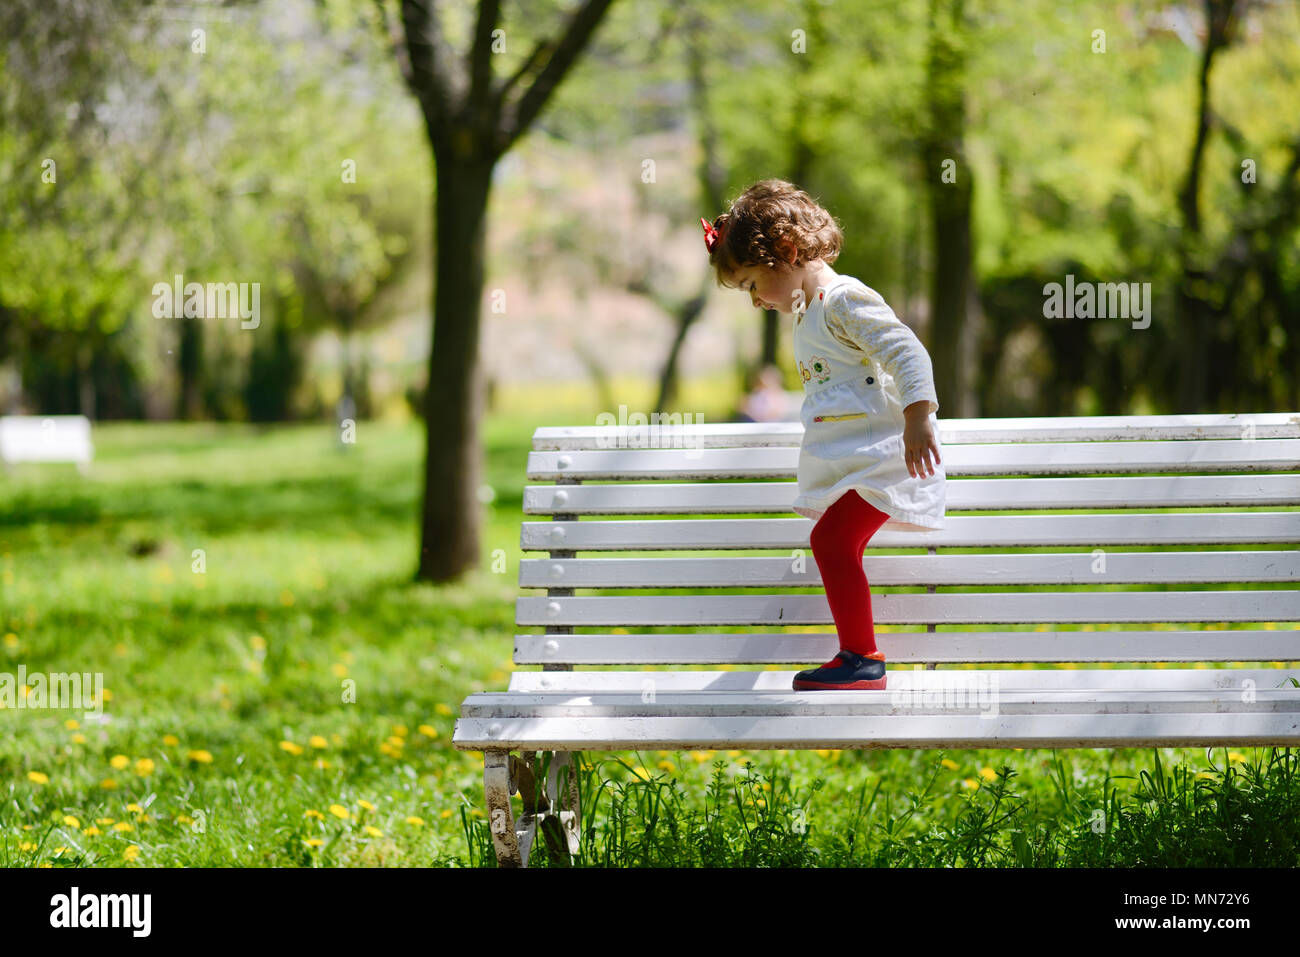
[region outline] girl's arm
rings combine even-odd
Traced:
[[[835,338],[852,348],[858,349],[875,359],[897,381],[905,412],[909,419],[918,412],[925,417],[939,408],[929,354],[913,331],[897,317],[880,295],[873,290],[849,284],[837,289],[824,306],[827,327]]]

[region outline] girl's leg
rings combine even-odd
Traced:
[[[869,587],[862,564],[864,546],[889,516],[868,503],[854,490],[849,490],[832,504],[813,527],[810,537],[811,549],[822,577],[830,609],[836,626],[841,648],[862,655],[877,653]]]

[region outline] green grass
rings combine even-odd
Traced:
[[[0,866],[495,866],[483,812],[482,758],[449,745],[458,704],[472,691],[505,688],[510,670],[524,463],[534,425],[595,421],[580,390],[506,394],[486,426],[487,472],[497,497],[484,510],[482,567],[450,587],[413,584],[422,430],[413,422],[362,422],[355,446],[342,450],[327,424],[262,428],[200,424],[107,424],[95,429],[96,460],[87,478],[63,466],[22,467],[0,482],[0,673],[100,672],[107,690],[101,721],[68,710],[0,709]],[[1300,857],[1300,769],[1291,750],[1082,750],[621,752],[582,756],[582,864],[593,866],[1150,865],[1296,865]],[[722,411],[704,393],[682,408]],[[539,837],[532,865],[554,864]],[[491,571],[496,548],[507,555],[505,574]]]

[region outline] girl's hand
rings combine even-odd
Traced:
[[[934,475],[934,469],[930,459],[931,454],[935,463],[941,463],[937,441],[928,414],[928,404],[924,402],[917,402],[905,409],[905,426],[903,434],[904,454],[909,473],[914,478],[925,477],[928,469],[928,475]]]

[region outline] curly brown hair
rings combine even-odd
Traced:
[[[709,262],[714,268],[717,285],[733,288],[737,285],[734,273],[748,266],[759,265],[782,269],[796,268],[818,257],[828,264],[836,261],[843,244],[843,234],[835,218],[806,192],[789,182],[778,179],[766,179],[753,184],[731,203],[729,210],[714,219],[712,225],[719,233],[719,240],[710,254]],[[783,241],[793,244],[797,258],[791,263],[777,251],[777,245]]]

